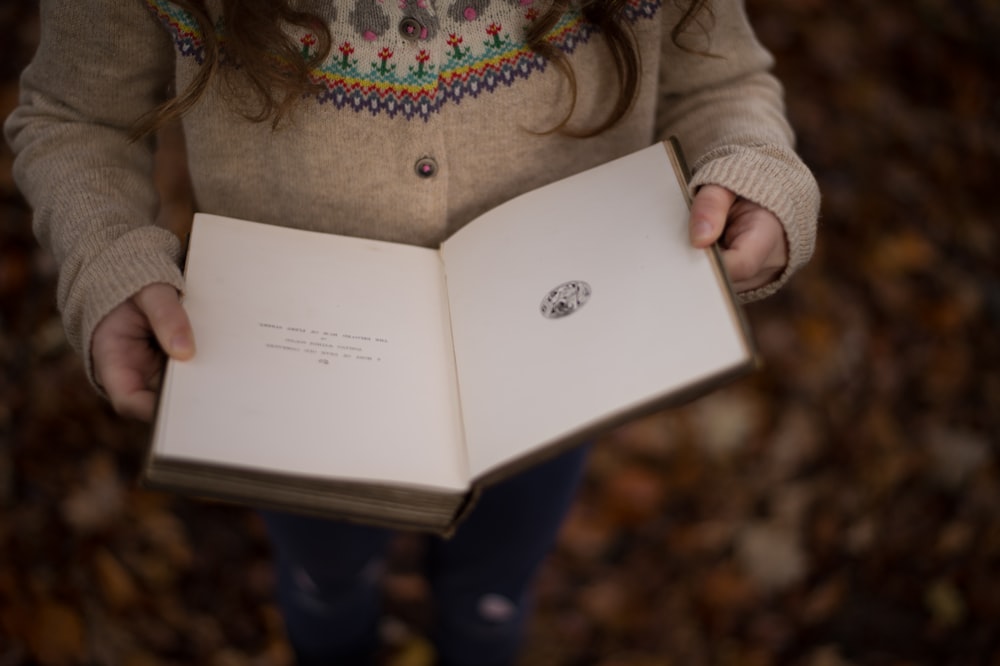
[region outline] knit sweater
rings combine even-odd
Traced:
[[[624,18],[634,34],[642,66],[639,93],[628,115],[610,130],[587,140],[545,131],[562,119],[570,105],[566,75],[524,46],[523,32],[550,0],[304,0],[297,5],[324,18],[332,34],[331,56],[311,73],[322,92],[301,101],[287,120],[273,131],[270,123],[245,120],[218,82],[182,120],[197,210],[274,224],[433,247],[477,215],[521,193],[642,148],[674,134],[680,140],[694,174],[691,188],[716,183],[772,211],[784,226],[790,252],[789,265],[774,283],[742,296],[748,300],[771,294],[810,257],[814,243],[819,197],[814,179],[793,151],[793,135],[784,115],[782,87],[770,72],[772,57],[756,40],[741,0],[715,0],[713,16],[703,16],[677,47],[669,35],[681,16],[673,0],[629,0]],[[14,176],[33,208],[36,235],[60,265],[57,299],[71,344],[81,352],[90,373],[90,337],[102,317],[148,284],[162,281],[183,290],[180,240],[155,224],[158,202],[151,176],[152,143],[126,140],[135,120],[161,102],[167,89],[183,90],[201,66],[203,50],[197,25],[189,15],[164,0],[41,0],[41,45],[22,77],[20,104],[5,123],[5,134],[16,154]],[[547,38],[567,55],[579,88],[570,127],[592,127],[608,116],[617,90],[613,62],[601,34],[572,9]],[[314,35],[289,27],[307,56],[315,43]]]

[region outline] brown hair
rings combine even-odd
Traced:
[[[269,120],[275,128],[302,96],[321,92],[320,84],[311,80],[309,73],[326,59],[331,49],[331,35],[325,23],[315,15],[293,9],[290,0],[223,0],[222,20],[225,27],[225,59],[236,66],[223,68],[228,77],[239,72],[242,81],[249,83],[253,96],[248,107],[242,104],[240,110],[248,119],[259,122]],[[578,137],[596,136],[614,125],[626,115],[637,94],[641,65],[631,30],[623,21],[623,12],[628,0],[584,0],[582,15],[603,34],[615,66],[618,88],[615,105],[606,119],[594,127],[582,130],[570,130],[567,125],[575,107],[577,92],[576,78],[565,53],[547,41],[546,37],[569,8],[569,0],[554,0],[553,4],[532,26],[525,36],[529,48],[555,65],[567,78],[570,88],[570,107],[564,118],[546,133],[559,132]],[[198,24],[203,42],[202,66],[187,88],[138,120],[133,131],[133,138],[138,139],[179,118],[196,104],[220,69],[222,50],[218,33],[207,11],[204,0],[172,0],[175,4],[188,11]],[[663,0],[686,4],[680,21],[671,30],[671,38],[681,49],[690,50],[680,44],[680,37],[696,20],[703,10],[711,14],[710,0]],[[312,55],[303,58],[299,48],[283,30],[285,24],[306,28],[318,37]]]

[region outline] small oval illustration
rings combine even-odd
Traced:
[[[580,280],[573,280],[559,285],[548,292],[542,300],[540,307],[541,313],[545,318],[556,319],[564,317],[575,312],[588,302],[592,291],[589,284]]]

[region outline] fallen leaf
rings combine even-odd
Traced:
[[[93,554],[93,565],[100,589],[107,604],[115,610],[124,610],[136,604],[141,596],[133,576],[117,558],[108,549],[100,549]]]
[[[84,662],[86,658],[84,624],[77,610],[67,604],[51,601],[43,601],[32,613],[29,648],[33,658],[43,665],[61,666],[67,664]]]
[[[755,523],[744,528],[737,538],[737,557],[740,564],[754,584],[764,591],[775,592],[786,588],[802,580],[807,570],[807,562],[796,531],[788,526],[760,523]]]

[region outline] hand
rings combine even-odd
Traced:
[[[155,407],[155,393],[161,379],[163,350],[176,360],[187,360],[194,355],[193,333],[187,316],[181,304],[176,289],[166,284],[159,283],[146,286],[132,298],[114,309],[99,323],[93,335],[91,349],[95,378],[107,393],[115,410],[122,415],[146,421],[152,420]]]
[[[719,240],[724,264],[737,292],[748,291],[768,284],[779,276],[788,262],[788,245],[782,225],[774,214],[758,205],[739,197],[729,190],[718,185],[705,185],[700,188],[694,198],[689,219],[690,238],[694,247],[705,248]]]

